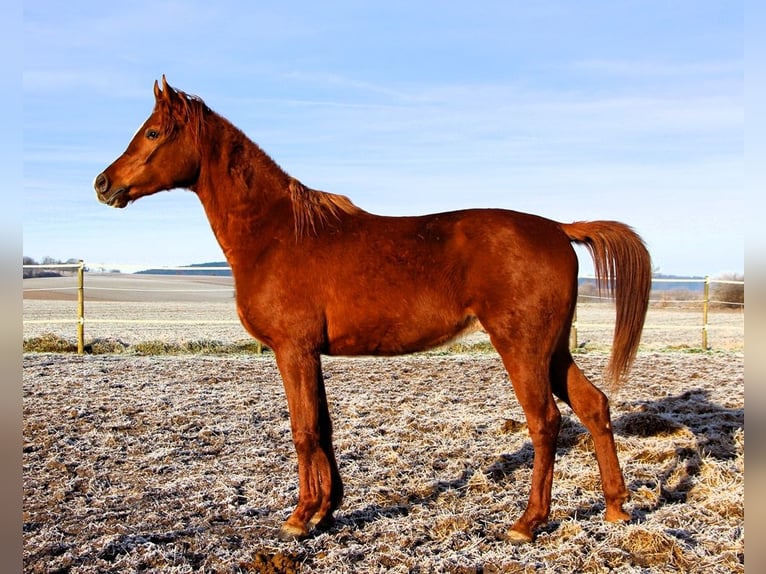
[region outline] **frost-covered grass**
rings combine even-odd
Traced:
[[[598,473],[588,434],[566,407],[556,462],[551,519],[531,545],[513,546],[504,534],[523,509],[530,486],[532,450],[521,411],[497,356],[489,353],[445,353],[393,358],[324,359],[326,380],[335,427],[336,452],[347,492],[334,527],[303,542],[279,542],[275,534],[297,501],[297,474],[285,399],[272,355],[142,355],[130,353],[98,355],[30,353],[24,355],[24,563],[26,572],[544,572],[744,572],[744,357],[742,352],[693,353],[641,352],[629,382],[611,401],[618,450],[632,498],[627,505],[634,519],[627,525],[605,523]],[[598,382],[607,355],[594,351],[576,358],[588,375]]]

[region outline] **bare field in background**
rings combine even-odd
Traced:
[[[228,343],[250,338],[239,324],[233,292],[233,282],[231,277],[204,277],[106,274],[87,274],[85,280],[85,342],[97,339],[115,338],[129,345],[148,340],[181,341],[216,340]],[[74,277],[24,280],[24,339],[48,333],[71,339],[76,337],[76,282]],[[665,304],[650,307],[641,346],[642,351],[671,349],[700,348],[702,339],[702,305],[690,309]],[[604,351],[611,343],[614,321],[614,306],[607,302],[578,304],[577,328],[578,342],[585,350]],[[739,310],[714,310],[709,313],[708,345],[717,350],[744,350],[744,312]],[[471,335],[469,341],[483,340],[481,334]]]

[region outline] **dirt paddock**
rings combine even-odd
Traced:
[[[744,352],[641,352],[629,384],[611,399],[619,454],[632,497],[627,506],[634,518],[627,525],[603,522],[603,500],[590,438],[566,406],[554,473],[552,517],[532,545],[512,546],[503,537],[525,506],[531,476],[532,450],[522,413],[497,356],[490,354],[429,354],[395,358],[324,359],[328,393],[335,425],[335,445],[347,493],[334,527],[303,542],[279,542],[275,534],[297,501],[297,474],[284,395],[273,356],[172,356],[29,354],[24,355],[24,572],[598,572],[744,572]],[[576,358],[586,372],[598,382],[607,356],[601,352]]]

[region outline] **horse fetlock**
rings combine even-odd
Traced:
[[[507,533],[507,540],[513,544],[520,544],[532,542],[534,541],[534,531],[537,527],[546,523],[548,519],[538,517],[530,519],[525,516],[521,516]]]
[[[335,523],[332,510],[319,510],[307,521],[301,519],[297,510],[293,514],[282,526],[278,534],[278,538],[283,541],[302,540],[309,537],[311,529],[316,529],[320,531],[324,531],[330,529]]]
[[[307,538],[309,535],[309,530],[305,524],[300,524],[290,519],[282,525],[278,534],[278,538],[283,541],[301,540]]]
[[[610,522],[627,522],[631,520],[631,515],[624,510],[621,506],[607,507],[605,514],[605,521]]]
[[[618,495],[610,497],[606,497],[606,501],[605,520],[609,522],[625,522],[631,520],[631,515],[623,509],[623,504],[628,501],[630,497],[630,493],[623,487]]]
[[[335,519],[331,511],[327,512],[318,512],[313,516],[309,522],[309,525],[312,527],[322,531],[330,529],[335,523]]]
[[[528,529],[517,529],[518,527],[516,525],[508,531],[506,537],[507,541],[511,543],[516,545],[520,544],[524,544],[533,542],[534,538],[533,533]]]

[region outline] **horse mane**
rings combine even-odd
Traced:
[[[259,159],[279,172],[279,176],[286,176],[288,180],[287,189],[287,196],[291,202],[294,217],[295,233],[297,240],[309,232],[315,235],[332,219],[339,220],[341,213],[354,214],[363,212],[347,196],[316,190],[306,186],[298,180],[288,175],[256,144],[242,133],[242,136],[250,142]],[[194,130],[194,135],[198,139],[205,121],[205,115],[209,113],[215,114],[200,97],[188,94],[170,87],[174,90],[182,103],[185,123]],[[174,129],[175,124],[171,110],[166,110],[163,116],[165,124],[162,129],[169,131]],[[235,131],[241,131],[227,121]]]
[[[320,228],[325,226],[331,218],[336,220],[340,218],[341,213],[356,214],[362,211],[346,196],[315,190],[304,185],[297,179],[290,177],[288,186],[288,190],[292,205],[295,222],[296,237],[301,238],[309,229],[315,236]]]

